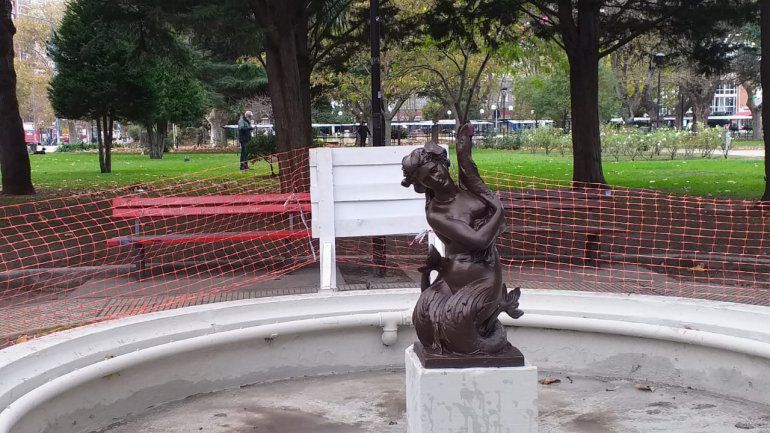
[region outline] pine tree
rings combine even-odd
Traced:
[[[127,29],[103,19],[106,4],[100,0],[75,0],[69,4],[59,29],[49,44],[49,54],[57,65],[58,74],[51,83],[49,97],[58,116],[73,119],[95,119],[99,135],[99,160],[101,173],[111,173],[111,150],[113,138],[113,127],[115,119],[140,119],[146,113],[153,111],[154,100],[151,93],[152,86],[140,63],[134,60],[135,47]]]

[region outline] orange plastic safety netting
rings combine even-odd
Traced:
[[[239,172],[237,164],[179,178],[156,181],[129,187],[0,207],[0,345],[61,329],[114,318],[212,302],[315,291],[317,277],[304,276],[293,286],[278,285],[275,279],[295,271],[301,271],[316,262],[316,252],[310,236],[310,213],[307,150],[277,156],[284,176],[272,177],[267,163],[257,163],[254,170]]]
[[[318,290],[318,245],[310,236],[311,218],[308,189],[307,151],[277,156],[282,175],[272,178],[266,164],[257,164],[258,170],[234,174],[238,166],[138,186],[27,203],[0,208],[0,346],[57,330],[120,317],[207,303],[288,294],[312,293]],[[509,287],[610,292],[691,297],[770,306],[770,211],[753,202],[677,196],[653,191],[621,188],[573,190],[568,183],[481,170],[487,183],[498,191],[506,209],[508,227],[497,242]],[[337,240],[338,286],[343,290],[420,286],[419,268],[425,260],[426,246],[412,234],[382,238],[354,238]]]
[[[654,191],[613,187],[609,189],[595,188],[572,189],[569,182],[548,180],[485,170],[481,167],[481,175],[492,189],[497,190],[506,210],[507,229],[500,236],[497,243],[508,286],[535,289],[574,290],[688,297],[764,305],[770,305],[770,208],[751,201],[681,196]],[[418,267],[424,263],[426,245],[417,245],[413,237],[388,238],[384,262],[380,250],[370,239],[338,240],[340,262],[384,269],[388,272],[371,272],[385,284],[408,279],[415,280]]]

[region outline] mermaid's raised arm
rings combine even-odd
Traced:
[[[476,165],[472,158],[472,136],[474,132],[472,124],[469,123],[462,126],[458,132],[457,154],[459,169],[459,182],[462,187],[478,195],[486,198],[494,195],[486,185],[480,176]]]

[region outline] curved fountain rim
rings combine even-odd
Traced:
[[[410,324],[411,306],[419,293],[417,289],[362,291],[287,296],[209,304],[153,313],[89,325],[44,337],[0,351],[0,373],[13,382],[9,366],[35,357],[40,351],[75,345],[82,338],[126,332],[149,323],[156,324],[171,320],[194,321],[196,330],[157,329],[154,338],[138,339],[135,343],[149,343],[144,347],[118,355],[99,359],[100,352],[94,361],[79,365],[73,359],[72,369],[42,381],[46,371],[38,371],[40,378],[25,377],[24,381],[39,379],[39,383],[11,398],[7,408],[0,412],[0,431],[7,431],[27,413],[39,405],[86,382],[151,360],[239,341],[283,335],[358,327],[381,326],[386,333]],[[528,314],[522,320],[503,319],[504,325],[615,335],[690,344],[770,359],[770,308],[725,302],[655,296],[561,291],[537,291],[525,290],[522,298]],[[221,320],[231,313],[270,308],[278,311],[282,307],[320,304],[317,314],[293,313],[291,308],[261,323],[236,320],[225,325]],[[14,390],[0,385],[0,397]],[[66,366],[67,359],[62,359],[56,367]],[[158,334],[167,340],[158,342]],[[666,317],[673,312],[677,317]]]

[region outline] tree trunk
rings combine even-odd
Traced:
[[[88,122],[88,126],[86,134],[86,139],[87,143],[92,143],[93,141],[93,123],[94,122],[90,121]]]
[[[770,89],[770,0],[760,0],[761,14],[761,83],[763,89]],[[770,134],[764,133],[765,159],[765,190],[761,200],[764,202],[770,202]],[[763,101],[762,108],[762,125],[764,131],[770,131],[770,104]]]
[[[76,135],[76,122],[73,120],[67,120],[66,125],[67,123],[68,137],[69,143],[75,143],[77,142]]]
[[[306,154],[312,143],[311,113],[310,100],[310,64],[307,44],[308,24],[307,13],[304,9],[303,2],[294,0],[286,2],[282,7],[266,11],[270,16],[272,31],[267,33],[266,58],[268,85],[273,106],[274,124],[278,151],[281,155],[280,166],[280,182],[282,192],[305,192],[309,190],[309,184],[303,184],[309,177],[301,174],[310,169],[302,164],[308,159],[300,157],[301,151],[293,151],[301,148]]]
[[[114,119],[112,116],[108,116],[108,133],[107,135],[108,139],[105,144],[105,165],[107,169],[107,173],[111,173],[111,159],[112,145],[114,138]]]
[[[683,85],[692,107],[693,114],[692,131],[696,132],[703,126],[707,126],[714,94],[719,83],[719,77],[701,75],[692,77]]]
[[[148,134],[148,147],[147,147],[150,159],[162,159],[164,151],[168,125],[167,122],[159,122],[155,124],[151,124],[147,126]]]
[[[224,147],[228,144],[224,127],[227,125],[227,116],[225,111],[219,108],[215,107],[211,111],[206,117],[206,119],[209,123],[210,127],[210,143],[212,147]]]
[[[761,107],[752,110],[752,140],[762,140],[764,128],[763,127],[763,111]]]
[[[113,120],[110,116],[105,114],[102,117],[103,132],[102,132],[104,148],[104,163],[102,173],[111,173],[111,152],[113,133]]]
[[[0,0],[0,174],[2,178],[2,193],[9,195],[24,195],[36,193],[32,184],[29,155],[24,138],[23,122],[20,116],[16,88],[16,76],[14,68],[14,58],[13,37],[16,31],[11,18],[11,0]]]
[[[756,94],[757,90],[753,83],[753,82],[742,83],[748,95],[747,105],[752,114],[752,139],[757,140],[761,140],[763,135],[762,118],[762,111],[761,107],[758,107],[754,98]]]
[[[104,142],[103,133],[104,129],[102,126],[102,120],[99,118],[96,119],[97,129],[98,152],[100,171],[100,173],[106,173],[106,169],[104,151]]]
[[[439,141],[439,127],[437,121],[434,121],[434,123],[431,127],[431,131],[430,140],[434,143],[438,143]]]
[[[675,128],[678,130],[684,130],[684,116],[686,112],[689,107],[689,101],[685,97],[685,93],[681,86],[679,86],[678,95],[678,99],[676,107],[675,120]]]
[[[384,144],[387,146],[392,145],[392,118],[386,114],[384,117],[385,117],[384,122],[384,135],[383,133],[384,139]]]
[[[710,114],[711,106],[711,98],[699,98],[695,103],[693,107],[693,131],[697,132],[701,130],[701,128],[708,128],[708,118]]]
[[[599,100],[598,96],[599,78],[598,22],[599,16],[599,1],[578,1],[578,33],[569,36],[573,43],[568,46],[568,58],[570,66],[570,88],[572,121],[573,165],[573,187],[604,187],[607,183],[603,175],[599,123]]]

